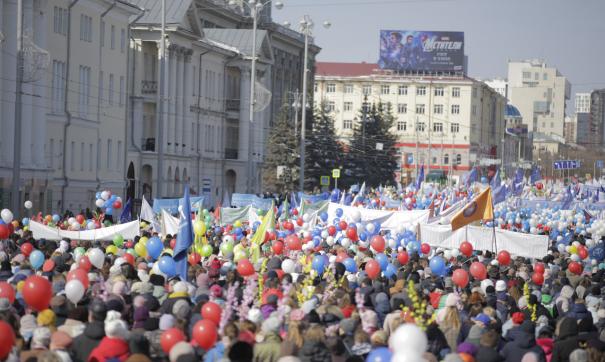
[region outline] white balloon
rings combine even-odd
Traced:
[[[328,238],[329,234],[327,230],[323,230],[321,233],[321,237],[324,239]]]
[[[78,231],[79,229],[80,231],[81,225],[76,222],[71,225],[72,230]]]
[[[388,247],[392,249],[396,249],[395,248],[397,244],[396,240],[392,239],[388,239]]]
[[[491,261],[491,265],[496,266],[498,266],[499,262],[498,264],[498,261],[495,259]]]
[[[459,249],[452,249],[451,252],[452,257],[456,258],[457,257],[458,257],[460,253]]]
[[[286,273],[290,273],[294,272],[295,268],[295,263],[293,260],[289,259],[285,259],[282,263],[281,265],[281,269]]]
[[[576,262],[580,262],[581,260],[582,259],[578,256],[580,255],[574,254],[573,253],[570,257],[570,259]]]
[[[98,199],[95,201],[95,205],[100,208],[103,207],[103,206],[105,202],[103,199]]]
[[[444,257],[447,261],[448,260],[452,258],[452,254],[451,250],[445,250],[444,253]]]
[[[310,215],[306,213],[302,216],[303,222],[308,222],[310,219]]]
[[[30,209],[34,206],[33,205],[32,201],[28,200],[24,202],[24,206],[26,209]]]
[[[85,292],[85,288],[81,281],[76,279],[73,279],[66,283],[65,287],[65,291],[67,299],[71,301],[72,303],[77,304],[82,298]]]
[[[101,198],[106,201],[107,201],[111,195],[111,193],[110,192],[106,190],[106,191],[101,192]]]
[[[375,231],[375,225],[372,223],[368,223],[366,226],[366,230],[370,233],[374,233]]]
[[[361,214],[360,210],[356,209],[354,209],[351,214],[351,217],[354,222],[358,222],[361,221]]]
[[[333,246],[334,244],[334,238],[332,236],[328,236],[326,239],[326,241],[329,246]]]
[[[5,224],[12,222],[13,218],[13,213],[8,209],[3,209],[0,213],[0,215]]]
[[[233,237],[231,235],[227,235],[223,237],[223,241],[226,242],[228,242],[233,243],[234,241]]]
[[[98,248],[94,248],[89,251],[88,256],[90,261],[92,265],[99,269],[103,267],[104,262],[104,258],[105,256],[102,250]]]
[[[311,236],[311,233],[309,231],[305,231],[304,233],[303,231],[303,238],[307,238]]]
[[[351,245],[350,240],[348,238],[344,238],[340,240],[340,243],[342,247],[347,248]]]

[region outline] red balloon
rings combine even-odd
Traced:
[[[346,231],[347,238],[348,238],[353,241],[356,241],[358,237],[357,235],[357,231],[356,229],[352,227],[348,227]]]
[[[341,230],[346,230],[348,225],[346,222],[347,221],[341,220],[338,225],[339,226]]]
[[[79,259],[78,267],[86,271],[87,272],[91,270],[92,265],[88,257],[84,255]]]
[[[193,252],[194,253],[189,254],[188,259],[189,264],[193,266],[193,265],[197,265],[201,260],[201,255],[197,253]]]
[[[292,231],[293,229],[294,231],[294,227],[293,223],[289,222],[290,221],[285,221],[283,224],[284,229]]]
[[[122,202],[118,201],[114,201],[112,205],[114,209],[120,209],[122,206]]]
[[[542,190],[543,188],[543,184],[541,182],[537,182],[536,185],[536,187],[538,190]]]
[[[510,264],[511,258],[509,251],[503,250],[499,252],[497,256],[497,260],[500,265],[506,266]]]
[[[203,319],[212,321],[217,327],[220,323],[222,311],[221,307],[217,304],[213,302],[207,302],[202,306],[201,313]]]
[[[301,250],[302,248],[302,244],[300,240],[297,235],[293,234],[286,236],[286,243],[287,247],[291,250]]]
[[[476,279],[481,280],[485,279],[487,275],[487,271],[485,265],[479,262],[473,262],[470,267],[470,272],[472,276]]]
[[[582,267],[580,263],[573,261],[569,263],[568,268],[570,272],[574,274],[579,275],[582,273]]]
[[[83,285],[85,289],[88,289],[89,285],[89,279],[86,271],[80,268],[77,268],[73,270],[69,272],[68,272],[66,280],[68,282],[74,279],[76,279],[80,281]]]
[[[304,222],[302,218],[298,217],[300,218],[297,218],[296,222],[299,227],[303,226]]]
[[[192,338],[202,349],[208,350],[213,347],[216,342],[218,335],[216,325],[212,322],[208,320],[201,320],[196,323],[193,327],[192,334]]]
[[[255,273],[254,268],[250,261],[248,259],[244,258],[237,263],[237,270],[239,274],[245,277],[253,275]]]
[[[546,271],[545,270],[544,264],[540,263],[536,263],[534,266],[534,272],[537,273],[542,274]]]
[[[171,249],[174,249],[176,245],[176,239],[171,239],[169,244]]]
[[[82,224],[85,220],[85,218],[82,214],[78,214],[76,217],[76,222],[77,220],[78,224]]]
[[[421,246],[421,252],[426,255],[427,254],[429,254],[430,250],[431,249],[429,244],[425,243],[422,243]]]
[[[273,243],[272,248],[273,252],[277,255],[281,255],[283,252],[284,247],[284,243],[281,241],[277,241]]]
[[[533,272],[532,279],[533,283],[537,285],[542,285],[544,281],[544,275],[541,273],[539,273],[535,272],[534,274]]]
[[[334,236],[336,233],[336,227],[332,225],[328,227],[328,233],[330,236]]]
[[[10,231],[9,227],[5,224],[0,224],[0,239],[7,239],[10,235]]]
[[[161,346],[164,353],[168,355],[173,346],[179,342],[186,341],[186,337],[180,329],[176,328],[171,328],[166,330],[161,334],[160,341]]]
[[[129,253],[125,253],[123,256],[123,260],[124,258],[126,262],[133,266],[134,266],[135,260],[134,256],[133,255]]]
[[[0,360],[6,359],[10,353],[15,342],[15,335],[12,327],[7,323],[3,321],[0,321],[0,336],[3,336],[0,340]]]
[[[296,216],[299,214],[298,209],[294,209],[293,211],[292,209],[292,214]]]
[[[14,289],[10,283],[6,282],[0,282],[0,298],[4,298],[8,299],[11,304],[14,302],[16,293]]]
[[[472,244],[467,241],[463,241],[465,242],[462,242],[459,248],[460,252],[464,255],[468,257],[470,257],[471,256],[473,252],[473,248]]]
[[[371,242],[371,247],[379,253],[382,253],[385,249],[385,242],[384,238],[380,235],[376,235],[372,237]]]
[[[402,251],[398,253],[397,258],[397,259],[401,265],[403,265],[407,264],[409,260],[409,256],[407,252],[406,251]]]
[[[577,248],[577,252],[578,256],[582,259],[586,259],[588,256],[589,255],[587,249],[583,246]]]
[[[453,273],[452,277],[452,281],[458,286],[462,288],[466,287],[469,281],[469,276],[467,272],[463,269],[456,269]]]
[[[380,271],[380,266],[378,262],[374,260],[371,260],[366,263],[365,267],[365,271],[370,279],[374,279],[379,276],[381,269]]]
[[[32,244],[27,242],[27,243],[22,244],[21,249],[20,247],[21,252],[25,257],[29,257],[32,251],[33,253],[34,248]]]
[[[33,309],[37,311],[48,309],[50,301],[53,295],[51,283],[43,277],[34,275],[27,278],[24,282],[22,293],[25,302]]]

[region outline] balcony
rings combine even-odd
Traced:
[[[226,110],[229,111],[234,111],[239,112],[240,106],[240,100],[238,99],[228,99],[226,102]]]
[[[157,91],[157,83],[156,81],[142,80],[141,83],[141,93],[144,94],[155,94]]]
[[[155,152],[155,138],[143,138],[141,143],[142,145],[142,150],[144,151]]]
[[[225,159],[236,160],[238,159],[238,149],[230,148],[225,148]]]

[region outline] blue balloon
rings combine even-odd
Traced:
[[[41,251],[37,250],[34,250],[29,256],[29,261],[32,267],[36,270],[37,270],[43,265],[44,261],[45,260],[44,255]]]
[[[360,240],[365,241],[366,241],[368,237],[366,233],[367,232],[361,232],[358,236]]]
[[[117,196],[115,195],[111,195],[108,201],[112,201],[110,202],[112,203],[117,200]]]
[[[325,268],[325,259],[320,255],[315,255],[312,262],[312,267],[318,274],[322,275]]]
[[[168,256],[169,255],[164,255],[159,259],[158,264],[160,271],[170,278],[176,275],[176,264],[172,257]]]
[[[380,232],[381,228],[381,224],[378,222],[374,222],[375,232],[377,235]]]
[[[328,219],[328,213],[324,211],[320,215],[321,220],[324,222],[326,222]]]
[[[436,257],[431,258],[429,264],[430,267],[432,272],[437,275],[443,275],[446,270],[445,266],[445,262],[443,258],[439,256],[434,256]]]
[[[392,357],[392,353],[388,348],[384,347],[379,347],[374,349],[370,352],[366,358],[365,362],[387,362],[391,361]]]
[[[598,262],[602,262],[605,258],[605,247],[603,243],[601,243],[591,249],[589,253],[591,258],[592,258],[598,261]]]
[[[22,220],[22,224],[25,226],[29,225],[30,220],[28,219],[30,218],[23,218]]]
[[[336,216],[340,218],[340,216],[341,218],[343,214],[343,210],[341,208],[337,208],[339,209],[336,209]]]
[[[221,232],[221,228],[217,226],[214,230],[215,234],[220,234]]]
[[[53,222],[55,223],[59,222],[61,218],[60,217],[60,216],[56,214],[55,213],[52,217]]]
[[[109,207],[108,206],[105,210],[105,214],[111,216],[113,215],[113,208]]]
[[[164,246],[163,245],[162,241],[156,236],[149,238],[146,245],[147,252],[149,256],[155,260],[156,259],[160,256]]]
[[[234,229],[234,231],[236,235],[241,235],[243,232],[242,228],[238,227]]]
[[[343,260],[343,263],[347,272],[354,273],[356,273],[358,269],[354,259],[350,258],[347,258]]]
[[[382,253],[378,253],[375,258],[375,260],[379,263],[381,270],[381,271],[385,271],[388,265],[388,259],[386,255]]]
[[[388,264],[384,272],[385,277],[390,278],[396,274],[397,272],[397,268],[392,264]]]

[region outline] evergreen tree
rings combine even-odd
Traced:
[[[366,182],[367,186],[376,187],[380,185],[392,184],[394,180],[394,173],[398,166],[398,158],[395,146],[396,138],[391,131],[394,120],[390,103],[385,104],[381,103],[370,105],[364,102],[368,106],[360,111],[361,122],[355,126],[353,137],[346,156],[345,182],[349,186],[356,183]]]
[[[297,190],[299,177],[300,161],[299,143],[294,131],[294,127],[288,119],[288,114],[290,114],[290,110],[288,106],[284,105],[268,137],[265,161],[263,165],[263,183],[265,191],[274,192],[288,192]],[[278,166],[282,173],[280,177],[277,176]]]
[[[337,140],[334,125],[334,120],[328,111],[326,102],[322,102],[314,111],[313,117],[312,128],[306,137],[305,182],[305,189],[310,190],[320,186],[320,176],[331,176],[332,170],[339,167],[344,166],[344,157],[341,145]]]

